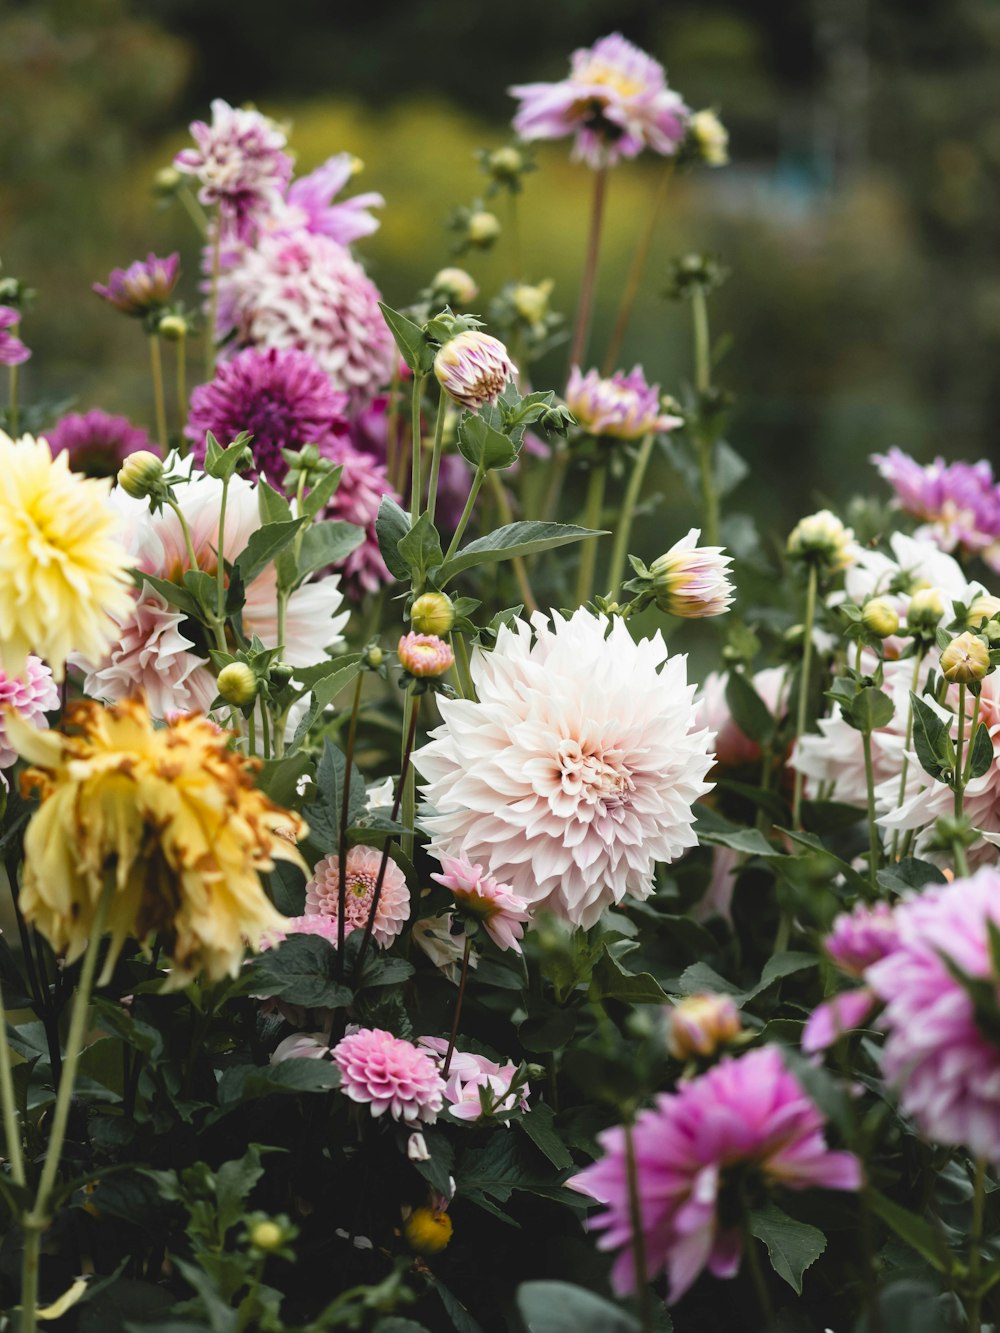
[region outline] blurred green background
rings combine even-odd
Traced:
[[[97,301],[89,284],[150,250],[183,252],[185,297],[194,302],[198,243],[180,207],[158,208],[150,189],[154,173],[186,139],[186,125],[217,95],[289,120],[301,171],[346,148],[366,163],[356,188],[381,190],[387,200],[382,229],[359,249],[389,302],[404,305],[449,258],[448,214],[483,191],[474,150],[505,143],[513,104],[504,92],[509,82],[560,78],[573,48],[616,28],[657,56],[689,105],[717,107],[731,133],[731,167],[691,172],[676,184],[660,225],[622,363],[641,359],[649,377],[675,393],[690,374],[689,310],[662,299],[670,257],[692,249],[718,253],[733,274],[713,303],[713,332],[734,337],[718,378],[737,395],[730,439],[754,469],[737,500],[780,531],[807,505],[856,491],[883,493],[866,455],[896,443],[921,458],[991,456],[1000,408],[1000,264],[1000,4],[965,0],[766,0],[633,3],[625,0],[508,0],[503,3],[293,0],[280,7],[260,0],[7,0],[0,10],[0,260],[41,294],[22,331],[36,355],[24,369],[25,392],[149,418],[146,354],[139,328]],[[567,141],[543,146],[521,202],[529,279],[555,279],[554,306],[572,319],[588,214],[591,173],[570,163]],[[662,163],[646,158],[614,172],[592,348],[599,355]],[[510,273],[503,240],[493,254],[464,259],[488,297]],[[538,386],[562,387],[564,348],[535,369]],[[657,484],[677,489],[665,467]]]

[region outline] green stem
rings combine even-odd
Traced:
[[[965,704],[966,686],[964,682],[959,682],[959,688],[957,718],[956,766],[954,781],[954,814],[957,820],[963,816],[964,796],[964,786],[963,757],[965,733]]]
[[[209,226],[206,214],[185,180],[177,189],[176,196],[178,197],[202,238],[207,237]]]
[[[22,1186],[26,1183],[20,1130],[17,1118],[10,1049],[6,1029],[6,1010],[0,990],[0,1096],[7,1156],[10,1162],[11,1176],[15,1185]]]
[[[270,734],[269,715],[267,707],[262,706],[261,713],[262,745],[263,753],[263,757],[266,761],[271,758],[271,749]]]
[[[968,1326],[971,1333],[980,1333],[982,1325],[981,1316],[982,1293],[978,1288],[982,1252],[986,1174],[986,1162],[982,1156],[976,1159],[976,1167],[968,1271],[968,1284],[970,1292],[966,1305]]]
[[[699,283],[692,288],[692,311],[694,339],[695,386],[699,394],[707,393],[711,386],[711,358],[707,300],[704,289]]]
[[[187,349],[186,332],[182,332],[177,341],[176,356],[176,395],[179,426],[178,449],[180,457],[185,457],[188,451],[185,430],[187,422],[186,361]]]
[[[216,572],[216,615],[219,622],[224,624],[226,615],[225,606],[226,597],[224,547],[225,524],[228,494],[229,476],[222,479],[222,492],[220,502]]]
[[[468,974],[471,954],[472,937],[466,934],[458,992],[454,1008],[454,1017],[444,1064],[442,1070],[442,1078],[447,1080],[449,1073],[459,1030],[461,1014]]]
[[[522,254],[518,200],[518,194],[513,190],[508,190],[508,233],[510,240],[513,274],[516,279],[520,281],[523,276]],[[519,364],[515,357],[515,364]]]
[[[907,701],[907,720],[903,755],[900,773],[900,784],[897,799],[897,809],[901,806],[905,798],[909,761],[909,752],[912,741],[913,719],[912,700]],[[918,687],[920,671],[926,649],[921,642],[916,654],[910,689],[911,693],[916,693]],[[892,859],[896,861],[899,844],[899,829],[893,833],[893,839],[891,851]]]
[[[641,1333],[653,1333],[653,1316],[640,1194],[637,1163],[634,1143],[633,1126],[630,1121],[623,1126],[626,1160],[631,1236],[636,1294],[639,1301]]]
[[[796,730],[796,740],[800,742],[806,728],[809,692],[817,586],[817,573],[815,564],[811,563],[809,567],[806,601],[802,670],[800,675]],[[796,768],[793,792],[793,828],[801,829],[800,817],[803,787],[803,773]]]
[[[511,561],[522,600],[527,611],[532,612],[538,610],[538,604],[531,587],[525,560],[520,556],[514,556]],[[497,471],[492,470],[487,474],[496,501],[502,525],[510,525],[513,521],[513,514],[502,482]]]
[[[400,382],[400,361],[398,355],[394,360],[388,399],[386,421],[386,472],[391,484],[398,491],[402,480],[397,477],[398,422],[399,416]]]
[[[660,215],[676,166],[676,156],[670,158],[659,182],[644,232],[636,249],[619,307],[613,332],[603,365],[602,373],[607,378],[614,369],[623,338],[629,323]]]
[[[717,545],[719,534],[719,505],[713,470],[713,441],[700,421],[695,435],[699,461],[703,502],[703,534],[706,545]],[[700,408],[704,411],[704,398],[711,390],[711,353],[707,299],[703,286],[696,285],[692,292],[692,311],[694,336],[695,386],[701,400]]]
[[[468,497],[457,527],[447,551],[443,563],[447,564],[458,550],[459,544],[472,513],[478,495],[486,475],[485,471],[480,466],[475,473]]]
[[[575,326],[570,352],[568,369],[581,364],[586,351],[598,264],[608,173],[608,168],[604,166],[595,171],[590,224],[585,262]]]
[[[401,799],[402,813],[402,822],[406,828],[401,838],[401,845],[405,854],[412,860],[415,837],[415,787],[413,771],[409,761],[414,741],[420,707],[420,700],[409,689],[404,706],[404,736],[401,760],[400,790],[397,794],[397,805]]]
[[[616,598],[624,571],[634,513],[655,440],[655,435],[651,433],[644,437],[629,480],[618,521],[613,547],[608,581],[612,598]]]
[[[433,523],[435,515],[440,464],[443,446],[443,439],[447,397],[445,392],[441,389],[437,410],[433,445],[431,469],[428,487],[426,511],[429,519]]]
[[[748,1218],[744,1223],[744,1250],[747,1260],[747,1264],[763,1320],[762,1329],[769,1330],[773,1323],[773,1308],[760,1260],[756,1238],[752,1236]]]
[[[422,447],[421,430],[421,405],[424,376],[415,373],[413,381],[412,403],[411,408],[412,435],[411,448],[411,525],[416,523],[420,513],[421,487],[421,451]]]
[[[878,891],[877,875],[880,862],[880,844],[877,830],[874,791],[874,770],[872,752],[872,739],[870,731],[866,730],[862,732],[862,740],[866,775],[868,827],[869,835],[869,878],[873,899],[877,897]]]
[[[345,763],[338,843],[338,902],[336,975],[338,980],[342,980],[346,922],[347,856],[346,837],[351,784],[351,776],[356,738],[358,717],[365,673],[359,671],[354,691],[345,752]]]
[[[210,380],[214,374],[219,296],[219,285],[221,266],[222,223],[221,214],[217,209],[212,247],[211,282],[208,319],[205,331],[205,369],[206,379]]]
[[[157,437],[162,450],[167,452],[167,429],[161,351],[159,334],[155,332],[149,335],[151,369]]]
[[[606,476],[606,465],[601,461],[593,466],[588,486],[583,519],[583,526],[592,530],[599,526],[604,496]],[[588,601],[592,595],[597,555],[597,538],[589,538],[584,541],[580,558],[576,596],[576,603],[581,605]]]
[[[963,772],[963,787],[967,786],[970,780],[974,749],[975,736],[979,721],[980,703],[980,696],[976,695],[974,699],[972,717],[969,732],[969,743],[966,760]]]
[[[571,455],[569,448],[562,442],[554,448],[550,459],[548,481],[539,516],[542,521],[548,522],[553,520],[557,510],[565,476],[569,466]]]

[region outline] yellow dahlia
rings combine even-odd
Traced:
[[[287,923],[264,894],[259,872],[271,870],[277,858],[303,864],[294,843],[307,831],[300,817],[274,806],[253,784],[253,764],[227,747],[227,734],[199,715],[187,715],[156,729],[144,703],[131,699],[111,708],[87,700],[69,709],[66,732],[41,732],[9,712],[6,725],[11,742],[33,765],[21,779],[26,791],[36,790],[42,802],[27,827],[21,905],[25,916],[69,962],[82,953],[93,930],[107,875],[114,881],[105,927],[112,937],[109,970],[127,937],[143,940],[156,933],[172,964],[167,986],[174,990],[202,971],[210,981],[238,974],[247,945],[258,948],[262,934],[279,930]]]
[[[26,436],[15,442],[0,430],[0,660],[7,675],[22,675],[29,653],[34,652],[47,661],[57,681],[62,681],[66,659],[75,651],[87,659],[99,660],[120,632],[111,615],[125,616],[131,607],[129,570],[134,562],[116,535],[118,519],[108,502],[110,480],[89,479],[70,471],[66,453],[52,457],[47,441]]]

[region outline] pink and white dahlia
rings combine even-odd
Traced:
[[[517,1110],[528,1112],[530,1089],[525,1082],[515,1086],[519,1067],[510,1062],[501,1065],[484,1056],[457,1050],[453,1051],[445,1090],[449,1113],[453,1118],[473,1123],[487,1116],[499,1120],[506,1120]],[[418,1046],[432,1053],[442,1066],[450,1043],[444,1039],[426,1036],[419,1039]]]
[[[760,746],[741,730],[732,716],[726,698],[727,674],[713,671],[705,679],[698,695],[703,711],[706,724],[715,735],[714,747],[717,763],[724,766],[740,766],[756,762],[761,758]],[[750,677],[753,687],[774,717],[779,720],[787,707],[788,673],[783,667],[764,668]]]
[[[577,365],[572,368],[565,396],[566,402],[580,427],[589,434],[599,438],[603,436],[636,442],[649,433],[670,431],[683,424],[682,419],[662,411],[660,399],[660,386],[647,384],[642,368],[638,365],[627,375],[620,371],[609,378],[602,378],[598,371],[592,369],[584,376]]]
[[[18,753],[8,742],[6,734],[6,710],[13,710],[23,719],[44,730],[48,725],[45,714],[59,708],[59,691],[53,679],[51,670],[36,656],[28,655],[22,676],[9,676],[0,670],[0,769],[9,768],[17,761]]]
[[[616,32],[597,41],[592,48],[580,48],[572,56],[570,77],[555,83],[536,83],[514,86],[508,90],[521,103],[512,124],[522,140],[553,139],[575,134],[574,157],[594,168],[615,164],[620,158],[635,158],[645,147],[661,155],[673,155],[683,141],[690,112],[680,96],[668,87],[662,65]]]
[[[126,457],[141,451],[158,454],[159,450],[144,429],[135,426],[125,417],[112,415],[95,408],[83,414],[71,413],[61,418],[46,435],[53,457],[62,452],[67,453],[71,470],[92,477],[115,477]]]
[[[432,873],[431,878],[451,891],[461,911],[481,922],[493,942],[502,950],[512,948],[520,954],[524,925],[532,919],[527,901],[512,893],[508,886],[501,884],[480,865],[471,863],[463,857],[441,856],[443,873]]]
[[[831,932],[823,943],[830,960],[843,972],[853,978],[861,978],[867,969],[888,955],[898,946],[898,926],[894,912],[885,901],[870,906],[859,902],[851,913],[842,913],[835,919]],[[806,1054],[813,1054],[834,1044],[843,1034],[859,1027],[866,1022],[878,1004],[878,998],[867,985],[856,989],[840,992],[816,1007],[806,1024],[800,1041]]]
[[[32,356],[31,351],[17,335],[16,331],[21,321],[21,312],[13,307],[0,305],[0,365],[15,366],[22,364]]]
[[[380,849],[366,846],[356,846],[348,850],[345,881],[345,937],[357,928],[364,928],[370,912],[382,856]],[[387,949],[404,927],[410,912],[410,895],[404,874],[390,857],[387,863],[372,933],[375,943]],[[336,941],[339,903],[339,856],[330,854],[317,864],[306,887],[305,910],[307,918],[320,916],[331,923],[332,940]],[[325,928],[314,932],[327,934]]]
[[[341,1091],[356,1103],[370,1105],[372,1117],[377,1117],[388,1111],[393,1119],[409,1124],[416,1122],[434,1123],[444,1104],[444,1082],[431,1055],[381,1029],[361,1029],[347,1035],[333,1048],[332,1055],[342,1074]]]
[[[665,1270],[669,1280],[669,1304],[678,1301],[705,1268],[719,1278],[735,1277],[742,1257],[743,1235],[739,1217],[725,1214],[721,1205],[733,1180],[749,1176],[753,1188],[858,1190],[863,1180],[861,1163],[852,1153],[829,1150],[823,1136],[823,1118],[773,1047],[763,1047],[736,1059],[725,1059],[703,1075],[681,1086],[676,1093],[657,1096],[655,1107],[639,1114],[632,1131],[639,1186],[641,1222],[650,1278]],[[622,1295],[636,1291],[625,1130],[614,1127],[598,1136],[605,1155],[566,1182],[568,1186],[595,1199],[604,1209],[591,1219],[591,1227],[602,1232],[598,1247],[620,1252],[611,1273],[613,1287]]]
[[[669,659],[661,634],[634,642],[623,620],[596,616],[582,607],[568,619],[553,611],[551,623],[542,613],[500,629],[493,652],[474,654],[471,670],[478,700],[439,700],[443,723],[412,760],[423,777],[432,854],[476,860],[536,910],[544,907],[576,925],[591,926],[607,906],[621,902],[627,893],[641,900],[652,894],[655,864],[671,862],[695,843],[692,804],[712,786],[704,780],[713,762],[710,733],[700,727],[683,656]]]
[[[118,268],[111,270],[107,285],[92,283],[92,291],[124,314],[135,317],[141,317],[166,305],[175,287],[179,273],[179,254],[175,253],[165,258],[159,258],[150,252],[145,260],[137,260],[125,269]]]
[[[212,123],[197,121],[189,126],[196,147],[184,149],[175,156],[174,165],[178,171],[195,177],[199,184],[198,199],[209,208],[218,204],[225,229],[240,240],[250,240],[255,225],[281,203],[292,174],[293,160],[285,151],[288,137],[276,123],[255,110],[233,108],[220,98],[211,103]]]
[[[949,961],[974,980],[986,980],[996,994],[1000,981],[992,961],[989,922],[1000,927],[1000,872],[993,866],[904,902],[894,911],[899,934],[895,949],[868,969],[864,979],[887,1005],[880,1021],[889,1030],[882,1057],[887,1079],[898,1087],[901,1104],[927,1138],[937,1143],[967,1146],[973,1154],[1000,1163],[1000,1048],[994,1036],[980,1025],[972,998],[948,967]]]
[[[657,606],[666,613],[682,618],[706,618],[724,614],[734,599],[734,589],[727,576],[732,559],[721,547],[699,547],[700,529],[692,528],[685,537],[676,542],[667,552],[655,559],[650,567],[651,587]]]
[[[504,344],[495,337],[474,329],[461,332],[444,344],[436,354],[434,362],[434,374],[445,392],[456,402],[472,411],[477,411],[487,404],[495,404],[508,383],[516,377],[517,372]]]
[[[898,506],[925,522],[919,531],[945,551],[962,550],[971,554],[979,554],[994,570],[1000,570],[1000,485],[995,483],[989,462],[946,464],[940,456],[930,465],[921,465],[897,448],[891,448],[888,454],[871,456],[881,475],[894,489]]]
[[[254,248],[246,247],[220,280],[220,316],[234,327],[238,345],[296,349],[309,353],[330,379],[333,388],[348,394],[352,412],[364,408],[389,381],[396,358],[395,344],[378,306],[379,292],[349,251],[326,235],[302,230],[290,235],[264,236]],[[228,329],[218,328],[220,338]]]
[[[376,192],[369,192],[334,202],[336,197],[354,175],[359,162],[351,153],[342,152],[332,156],[310,173],[295,180],[289,185],[283,202],[262,224],[265,231],[286,232],[304,230],[328,236],[343,247],[378,230],[381,222],[368,210],[384,206],[384,197]]]
[[[454,653],[449,644],[436,635],[418,633],[411,631],[399,639],[397,653],[400,664],[408,674],[420,678],[437,678],[446,673],[454,664]]]

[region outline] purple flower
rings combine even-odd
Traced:
[[[627,375],[620,371],[609,378],[602,378],[597,370],[591,370],[584,376],[576,365],[572,369],[565,396],[567,404],[582,429],[592,436],[606,436],[635,442],[651,432],[668,431],[682,425],[682,419],[661,411],[659,384],[647,385],[642,368],[638,365]]]
[[[169,300],[177,281],[179,269],[179,253],[161,259],[151,252],[145,260],[137,260],[125,269],[113,269],[106,285],[94,283],[91,289],[117,309],[130,316],[141,317],[164,306]]]
[[[679,95],[668,87],[662,65],[616,32],[598,40],[592,48],[581,48],[572,55],[570,76],[560,82],[519,85],[508,89],[521,103],[512,123],[516,131],[524,140],[553,139],[575,134],[574,157],[594,168],[615,164],[621,158],[634,158],[646,147],[662,155],[672,155],[683,141],[690,112]]]
[[[139,451],[160,452],[145,430],[132,424],[127,418],[109,414],[95,407],[83,414],[73,412],[62,418],[46,436],[53,456],[67,452],[71,470],[92,477],[116,476],[126,457]]]
[[[356,161],[351,154],[343,152],[333,156],[312,172],[292,182],[287,191],[286,204],[297,226],[311,232],[324,234],[343,246],[348,246],[356,240],[373,233],[379,228],[381,222],[367,210],[384,206],[385,200],[378,192],[368,192],[336,203],[332,202],[354,173]]]
[[[17,309],[7,306],[0,305],[0,365],[13,366],[21,364],[30,358],[32,353],[14,332],[20,323],[21,315]]]
[[[861,978],[869,967],[891,954],[898,944],[898,928],[895,913],[886,902],[878,902],[872,906],[859,902],[850,913],[842,913],[834,920],[831,932],[823,943],[832,962],[849,977]],[[878,999],[868,986],[836,994],[816,1007],[805,1026],[801,1041],[803,1051],[809,1055],[827,1049],[844,1034],[863,1025],[878,1005]]]
[[[724,1059],[707,1073],[656,1099],[655,1107],[640,1113],[632,1130],[640,1198],[640,1214],[650,1278],[666,1269],[669,1280],[669,1302],[677,1302],[706,1267],[717,1277],[730,1278],[738,1273],[743,1243],[739,1216],[726,1207],[737,1178],[755,1190],[772,1187],[797,1190],[814,1187],[857,1191],[862,1184],[862,1165],[852,1153],[829,1150],[823,1136],[823,1118],[774,1048],[765,1046],[737,1059]],[[603,1205],[590,1226],[602,1232],[599,1248],[620,1251],[612,1272],[613,1286],[622,1295],[636,1291],[625,1130],[615,1127],[598,1136],[605,1155],[565,1183]]]
[[[207,206],[218,205],[226,228],[241,240],[249,240],[258,221],[283,202],[284,194],[292,175],[292,159],[284,150],[287,144],[286,135],[275,123],[255,110],[235,109],[220,98],[212,102],[212,124],[196,120],[189,128],[197,146],[182,150],[174,159],[174,166],[183,173],[193,175],[199,183],[198,199]]]
[[[332,438],[346,433],[346,395],[334,389],[328,377],[309,354],[292,348],[247,349],[217,366],[215,378],[193,391],[186,433],[193,442],[195,458],[204,461],[206,432],[211,431],[223,444],[246,430],[254,436],[250,444],[254,457],[255,474],[264,474],[273,485],[279,485],[289,469],[281,450],[297,450],[309,442],[324,447]]]
[[[893,487],[899,507],[925,522],[917,536],[927,536],[942,550],[949,552],[959,549],[971,554],[979,554],[992,569],[1000,570],[1000,487],[994,481],[989,462],[946,464],[940,456],[930,465],[921,465],[897,448],[891,448],[887,454],[871,456],[881,475]]]

